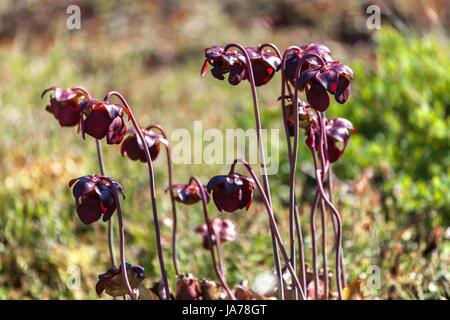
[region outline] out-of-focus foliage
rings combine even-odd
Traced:
[[[361,168],[370,167],[376,169],[377,179],[384,196],[387,213],[392,218],[400,216],[402,223],[407,215],[415,215],[426,214],[429,219],[423,222],[431,223],[434,218],[436,224],[450,225],[450,200],[448,196],[450,189],[450,130],[450,59],[447,43],[433,36],[429,36],[423,39],[416,37],[406,37],[388,28],[384,28],[376,35],[378,64],[376,70],[369,70],[363,61],[354,63],[355,79],[354,94],[346,105],[333,109],[333,114],[344,116],[351,120],[358,133],[351,138],[352,147],[346,151],[346,158],[337,165],[338,171],[344,177],[355,179]]]
[[[336,200],[344,221],[344,253],[350,280],[370,275],[373,266],[380,268],[380,288],[368,281],[362,281],[363,297],[400,299],[449,297],[449,160],[449,64],[447,38],[441,34],[437,37],[404,35],[385,26],[371,34],[365,27],[365,8],[356,0],[344,6],[335,1],[233,1],[130,1],[126,6],[116,1],[80,1],[82,12],[82,30],[66,29],[66,9],[70,1],[10,1],[0,2],[0,131],[0,299],[45,298],[95,298],[96,277],[110,266],[104,223],[84,226],[76,215],[74,200],[66,183],[72,178],[99,172],[93,139],[82,140],[75,128],[61,128],[51,114],[44,110],[48,100],[39,98],[42,91],[55,84],[65,88],[75,85],[87,86],[95,99],[101,99],[110,90],[117,90],[125,95],[142,125],[161,123],[170,135],[175,128],[186,128],[192,133],[194,120],[203,120],[203,129],[254,128],[250,90],[247,85],[232,87],[207,75],[203,80],[199,75],[205,47],[237,41],[249,47],[270,40],[283,49],[291,44],[324,43],[332,49],[334,56],[354,69],[355,79],[350,98],[345,105],[332,104],[329,117],[340,116],[350,119],[357,130],[343,156],[334,167]],[[126,236],[128,263],[145,266],[145,286],[159,279],[147,179],[144,166],[120,156],[120,147],[104,145],[107,174],[124,185],[126,198],[122,203]],[[272,269],[271,248],[266,214],[257,194],[249,211],[227,215],[237,227],[237,241],[223,245],[230,286],[248,277],[250,282]],[[279,105],[280,73],[258,93],[262,109],[263,128],[280,128],[280,174],[269,177],[283,239],[287,239],[288,221],[288,166]],[[192,272],[197,277],[215,279],[208,252],[203,251],[200,237],[191,231],[202,222],[201,206],[179,207],[179,259],[182,272]],[[170,204],[167,192],[167,169],[163,156],[154,161],[165,260],[175,289],[174,272],[170,257]],[[393,14],[383,15],[383,20],[397,27],[399,18],[407,16],[417,20],[448,23],[440,0],[424,1],[398,2]],[[306,248],[310,248],[311,238],[306,229],[314,185],[309,177],[311,161],[302,144],[298,177],[299,201]],[[230,167],[223,165],[176,165],[174,169],[175,183],[187,183],[189,175],[198,175],[205,184],[214,175],[227,173]],[[329,221],[329,252],[334,240]],[[224,217],[211,206],[211,216]],[[307,250],[307,263],[312,260]]]

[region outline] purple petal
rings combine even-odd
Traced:
[[[338,63],[330,67],[330,69],[332,69],[336,71],[340,74],[345,74],[349,76],[352,81],[353,79],[353,72],[351,68],[343,64]]]
[[[330,99],[326,89],[318,82],[314,81],[311,85],[309,89],[307,87],[306,92],[306,96],[308,101],[311,106],[312,107],[318,111],[321,112],[325,111],[328,107],[330,103]]]
[[[102,213],[102,208],[99,199],[91,197],[87,197],[81,201],[81,203],[77,208],[77,213],[79,217],[84,224],[90,224],[100,219],[101,216],[103,212]]]
[[[341,76],[340,75],[338,83],[337,81],[337,86],[335,94],[335,99],[337,102],[342,104],[345,103],[349,96],[351,91],[351,83],[345,76]]]
[[[277,55],[273,54],[268,54],[266,53],[262,55],[262,57],[266,64],[267,64],[272,68],[277,71],[280,68],[281,64],[281,60]]]
[[[83,177],[77,182],[73,188],[73,194],[76,199],[91,192],[95,190],[95,183],[91,181],[85,177]]]
[[[306,82],[307,82],[310,80],[315,78],[319,72],[319,70],[317,69],[308,69],[308,70],[301,72],[301,73],[298,79],[298,87],[300,88],[304,86]]]
[[[55,97],[56,101],[61,102],[67,101],[76,97],[76,94],[77,93],[64,90],[58,87],[56,87],[55,90]]]
[[[85,132],[95,138],[99,140],[105,137],[108,131],[108,128],[111,123],[111,120],[106,110],[95,110],[90,113],[87,117],[84,122],[85,128]]]
[[[106,136],[107,138],[107,144],[119,144],[122,140],[126,130],[126,127],[123,120],[121,116],[117,116],[111,123],[108,128]]]
[[[217,188],[213,190],[212,195],[213,200],[217,207],[219,211],[233,212],[238,209],[239,209],[240,202],[238,198],[239,197],[234,197],[229,195],[223,188]]]
[[[213,68],[211,70],[212,75],[216,78],[220,80],[224,80],[225,79],[223,73],[224,75],[224,72],[222,66],[222,62],[219,60],[214,60],[213,64]]]
[[[239,63],[236,63],[232,65],[230,69],[230,73],[228,79],[229,83],[233,85],[237,85],[238,84],[244,79],[246,71],[245,67]]]
[[[335,92],[337,86],[339,75],[338,71],[333,70],[329,70],[325,72],[319,72],[316,77],[317,79],[322,85],[325,88],[332,94]]]
[[[59,122],[62,127],[69,126],[74,126],[78,124],[80,117],[80,113],[78,107],[78,106],[75,102],[71,101],[68,101],[65,106],[60,106],[59,108],[58,117],[57,117]]]
[[[216,58],[220,57],[223,52],[224,48],[220,46],[215,46],[205,49],[205,57],[208,58]]]
[[[275,73],[275,69],[271,68],[268,64],[257,62],[259,63],[254,63],[252,64],[254,76],[255,84],[257,86],[261,86],[265,84],[272,78]]]
[[[145,160],[145,155],[143,149],[139,148],[137,141],[136,136],[128,136],[123,142],[121,148],[121,152],[123,156],[127,156],[132,160],[136,160],[144,158]]]
[[[217,175],[219,176],[214,176],[214,177],[210,179],[206,187],[209,194],[212,190],[219,185],[225,182],[225,181],[228,176],[226,175]]]

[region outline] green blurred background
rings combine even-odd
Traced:
[[[356,129],[342,158],[333,168],[336,175],[335,198],[344,223],[344,250],[349,280],[371,276],[370,266],[379,266],[381,273],[380,289],[363,281],[363,295],[375,299],[448,299],[450,294],[450,239],[449,155],[450,63],[448,49],[449,1],[371,1],[381,7],[381,30],[367,30],[366,23],[368,2],[355,0],[345,1],[345,5],[332,0],[309,1],[279,0],[237,1],[166,0],[136,1],[78,1],[81,11],[81,30],[69,30],[66,25],[68,1],[5,1],[0,2],[0,129],[0,299],[95,299],[96,276],[107,271],[109,260],[104,223],[84,226],[76,215],[74,201],[67,184],[71,178],[99,172],[93,138],[83,140],[74,128],[62,128],[45,109],[48,99],[39,98],[43,90],[55,84],[64,88],[81,85],[89,89],[94,98],[101,99],[109,90],[117,90],[127,98],[142,126],[159,122],[169,133],[178,128],[185,128],[192,132],[194,120],[203,120],[203,129],[254,128],[250,88],[246,82],[235,88],[213,78],[209,72],[205,78],[199,77],[205,47],[237,41],[247,47],[273,41],[282,51],[290,45],[321,43],[331,48],[334,58],[352,67],[355,73],[352,94],[345,105],[332,104],[328,116],[349,118]],[[145,165],[121,157],[119,146],[105,146],[104,150],[108,175],[123,184],[127,198],[122,202],[125,218],[127,261],[145,266],[147,287],[159,277]],[[212,203],[209,207],[212,215],[230,217],[238,227],[238,241],[224,245],[224,253],[231,286],[247,278],[251,285],[257,276],[272,270],[271,241],[267,231],[267,218],[262,204],[257,198],[250,209],[232,214],[219,214]],[[288,219],[288,167],[279,102],[280,73],[267,85],[259,89],[263,128],[280,128],[280,173],[269,178],[283,238],[287,241]],[[178,207],[180,219],[179,248],[181,269],[200,278],[215,278],[208,252],[202,249],[200,237],[191,230],[202,222],[201,206]],[[168,195],[165,157],[161,156],[155,161],[159,213],[161,218],[164,252],[169,274],[174,281],[170,253],[170,204]],[[297,179],[302,225],[306,227],[314,190],[311,158],[302,143]],[[227,165],[175,165],[175,183],[186,183],[190,175],[197,175],[206,183],[212,175],[228,173]],[[311,260],[309,230],[304,227],[307,262]],[[80,277],[80,288],[67,287],[78,269]],[[327,250],[332,251],[333,238],[330,230]]]

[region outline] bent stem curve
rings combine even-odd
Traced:
[[[206,198],[207,198],[206,192],[203,185],[200,181],[196,176],[192,176],[189,181],[189,185],[194,181],[200,189],[204,215],[206,226],[207,224],[209,250],[210,250],[211,255],[214,269],[221,283],[231,300],[236,300],[236,298],[229,288],[224,277],[223,270],[219,270],[216,259],[214,251],[214,246],[216,246],[218,252],[219,258],[222,262],[222,255],[220,247],[220,239],[211,225],[208,213]]]
[[[153,219],[155,230],[155,234],[158,256],[162,277],[167,295],[168,299],[170,299],[170,293],[166,270],[164,264],[161,242],[159,223],[157,211],[155,186],[153,165],[150,154],[149,149],[146,143],[144,143],[146,141],[140,128],[133,114],[131,109],[125,99],[121,94],[116,91],[110,91],[105,97],[104,101],[108,101],[108,100],[113,94],[120,99],[124,105],[129,111],[131,120],[136,130],[137,134],[143,143],[144,146],[144,151],[147,161],[149,174],[150,188],[151,199],[152,203]]]

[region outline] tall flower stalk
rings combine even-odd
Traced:
[[[216,231],[212,226],[209,218],[208,211],[207,195],[205,189],[200,181],[196,176],[192,176],[189,180],[189,184],[195,183],[200,190],[201,197],[203,208],[203,214],[205,219],[206,227],[208,231],[208,245],[212,260],[214,269],[223,287],[227,293],[231,300],[236,300],[236,298],[228,285],[225,279],[222,250],[220,246],[220,238]],[[216,256],[214,252],[214,247],[216,247],[219,258],[220,268],[217,264]]]
[[[170,195],[172,210],[173,221],[172,238],[172,255],[174,267],[177,278],[180,276],[180,272],[179,267],[177,253],[177,217],[176,206],[174,196],[170,190]],[[170,147],[169,143],[163,145],[166,149],[168,173],[168,181],[169,187],[168,185],[169,190],[173,187],[173,167]],[[164,129],[161,125],[154,124],[156,125],[151,125],[146,128],[146,130],[157,129],[168,142],[166,131]]]
[[[238,162],[244,165],[254,180],[256,185],[262,196],[265,207],[268,214],[269,218],[270,229],[273,230],[275,238],[282,254],[285,264],[291,276],[293,282],[299,293],[302,300],[306,300],[306,294],[302,287],[295,271],[291,263],[284,246],[278,229],[272,207],[264,190],[258,178],[253,170],[249,164],[244,160],[240,159],[236,159],[233,163],[230,170],[230,174],[234,173],[234,167]]]
[[[342,235],[342,225],[340,216],[334,205],[330,201],[323,188],[323,178],[324,178],[330,163],[326,161],[326,157],[325,154],[328,154],[328,150],[324,150],[325,143],[324,142],[324,137],[326,133],[325,128],[326,125],[321,113],[316,111],[319,121],[320,128],[319,131],[319,156],[322,166],[321,170],[318,165],[316,151],[314,147],[310,148],[312,152],[314,162],[317,185],[317,191],[326,204],[330,209],[334,217],[336,224],[336,257],[335,261],[336,267],[336,280],[339,299],[342,299],[342,287],[341,264]],[[315,282],[316,287],[319,285]]]
[[[295,264],[295,254],[294,223],[297,222],[298,226],[297,226],[299,237],[299,249],[300,271],[301,278],[304,292],[306,289],[306,271],[301,226],[297,215],[295,189],[295,176],[297,164],[298,153],[299,121],[297,113],[298,113],[298,82],[295,81],[293,108],[294,110],[294,137],[293,146],[291,143],[288,125],[287,126],[285,99],[285,88],[287,87],[291,96],[291,90],[289,89],[289,85],[286,81],[285,73],[287,54],[292,51],[302,52],[300,48],[295,46],[291,46],[286,49],[283,55],[282,68],[282,90],[281,94],[282,104],[282,113],[286,136],[288,149],[288,153],[290,164],[289,187],[289,220],[290,232],[291,254],[291,261],[294,266]],[[303,55],[298,64],[295,74],[297,80],[303,64],[303,63],[310,55]],[[295,297],[298,294],[294,291]]]
[[[297,264],[296,258],[295,235],[297,234],[299,255],[300,273],[300,280],[304,292],[306,292],[306,275],[304,255],[303,236],[296,203],[295,195],[292,195],[292,190],[290,190],[289,228],[290,260],[295,272]],[[293,163],[294,159],[286,116],[285,99],[285,91],[287,86],[290,94],[291,91],[285,79],[286,57],[287,53],[293,50],[301,50],[296,46],[292,46],[286,49],[282,57],[279,50],[273,43],[264,43],[258,47],[261,51],[264,47],[268,47],[275,51],[281,60],[281,69],[282,77],[281,88],[282,110],[282,115],[287,144],[289,162],[291,167],[297,165]],[[296,287],[294,287],[294,299],[298,299],[298,293]],[[298,133],[296,135],[298,140]],[[291,174],[290,179],[291,181]]]
[[[121,210],[120,203],[118,195],[116,188],[113,187],[112,189],[117,208],[117,213],[120,238],[120,244],[119,244],[122,275],[123,280],[127,290],[132,300],[136,300],[136,296],[134,294],[129,282],[127,272],[125,255],[124,230]],[[104,177],[105,180],[109,182],[112,187],[114,185],[112,180],[108,177]],[[123,299],[126,299],[125,295]]]
[[[238,49],[246,59],[247,76],[250,83],[254,109],[255,122],[257,133],[257,140],[258,144],[259,158],[264,189],[270,206],[272,206],[270,188],[266,167],[265,158],[265,150],[263,145],[260,115],[257,94],[253,69],[249,55],[246,49],[241,45],[237,43],[231,43],[224,47],[224,52],[226,52],[233,47]],[[284,285],[282,275],[280,260],[277,243],[272,225],[270,226],[272,242],[274,255],[275,265],[280,291],[280,295],[281,299],[284,299]]]
[[[207,197],[208,197],[203,185],[200,181],[196,176],[192,176],[189,181],[189,184],[195,183],[200,190],[201,197],[203,208],[204,217],[207,228],[208,234],[208,246],[210,251],[214,269],[223,287],[227,294],[232,300],[236,300],[235,296],[232,292],[227,284],[224,273],[223,257],[220,242],[220,238],[216,232],[216,230],[212,227],[211,222],[209,218],[207,206]],[[218,253],[219,259],[221,266],[219,267],[217,263],[216,257],[214,251],[214,247],[216,247]]]
[[[155,237],[162,279],[166,293],[170,293],[166,269],[165,268],[163,255],[161,241],[159,222],[158,218],[156,202],[156,196],[154,174],[153,166],[151,158],[149,149],[145,141],[144,137],[140,128],[132,112],[132,111],[124,97],[116,91],[110,91],[105,97],[104,101],[108,101],[111,96],[115,96],[119,98],[123,103],[125,108],[129,111],[131,120],[136,130],[137,134],[141,140],[144,146],[144,150],[147,161],[149,174],[151,200],[152,204],[153,220],[155,228]],[[167,294],[169,300],[171,295]]]

